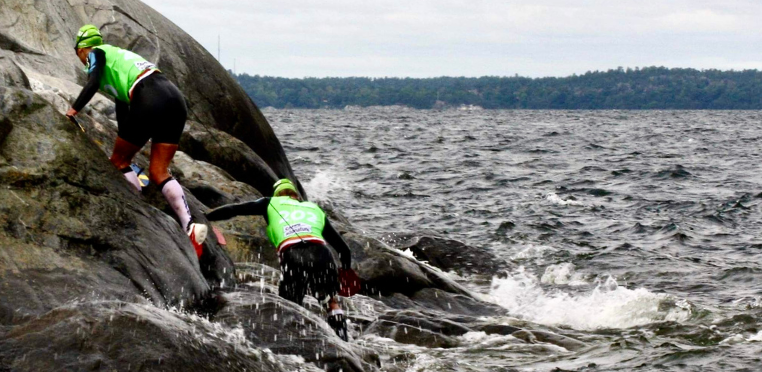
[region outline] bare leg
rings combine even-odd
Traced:
[[[151,181],[159,185],[162,193],[179,219],[182,229],[189,234],[191,240],[196,251],[197,257],[201,257],[203,250],[202,244],[206,237],[208,229],[206,225],[191,223],[192,219],[191,213],[187,203],[185,195],[179,183],[169,175],[168,167],[173,157],[177,150],[178,145],[165,143],[153,143],[151,149],[151,158],[149,167],[150,177]]]
[[[337,335],[344,341],[348,341],[348,335],[346,322],[346,318],[336,299],[335,295],[327,305],[328,318],[327,319],[328,324],[333,328]]]
[[[177,150],[178,145],[165,143],[152,143],[151,150],[149,172],[150,181],[158,185],[159,185],[170,177],[168,168]]]
[[[159,186],[163,194],[177,216],[183,229],[187,231],[191,218],[191,214],[183,191],[178,182],[169,175],[168,167],[177,149],[178,145],[174,144],[158,143],[154,143],[151,147],[151,155],[149,169],[149,174],[150,180]]]
[[[329,309],[328,310],[329,312],[333,310],[341,310],[341,308],[335,296],[333,297],[332,297],[328,305]]]

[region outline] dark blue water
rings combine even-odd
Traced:
[[[522,370],[548,370],[558,367],[571,370],[757,370],[762,360],[762,176],[761,172],[762,112],[678,111],[423,111],[400,108],[373,108],[338,110],[268,110],[264,111],[312,198],[332,201],[356,226],[379,238],[393,239],[393,232],[433,233],[488,248],[516,264],[517,269],[479,288],[476,278],[456,278],[482,292],[486,298],[507,308],[515,318],[494,321],[534,323],[561,329],[595,346],[582,351],[521,349],[509,339],[469,333],[474,346],[447,350],[415,350],[420,356],[406,370],[479,371],[515,368]],[[411,348],[368,337],[365,341],[393,348]]]

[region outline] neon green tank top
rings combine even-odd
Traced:
[[[104,68],[100,83],[100,89],[121,101],[129,103],[130,99],[129,92],[140,74],[147,70],[151,69],[156,70],[156,66],[152,63],[147,61],[136,53],[106,44],[94,47],[105,52],[106,64]]]
[[[267,229],[267,236],[277,249],[284,241],[294,238],[296,239],[300,238],[315,237],[323,239],[322,232],[325,225],[325,215],[321,208],[312,202],[302,202],[286,197],[271,197],[267,210],[267,214],[269,223]]]

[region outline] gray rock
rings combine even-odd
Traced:
[[[406,234],[390,234],[390,239],[386,239],[387,243],[400,250],[410,249],[418,261],[424,261],[444,271],[454,271],[461,275],[474,274],[480,274],[490,276],[509,271],[510,267],[506,261],[498,258],[490,250],[470,246],[455,240],[429,236],[418,236]]]
[[[210,233],[203,244],[203,252],[201,256],[198,260],[200,269],[204,277],[212,287],[223,287],[235,285],[235,268],[233,260],[219,242],[215,234]],[[164,213],[177,221],[174,212],[167,202],[157,185],[151,184],[147,187],[143,188],[143,195],[146,201],[163,211]],[[205,219],[204,212],[208,212],[208,208],[196,199],[194,195],[184,188],[186,199],[192,215],[197,223],[207,224],[211,226],[209,221]],[[176,225],[179,226],[179,220]]]
[[[471,331],[467,326],[442,318],[428,316],[416,311],[402,311],[380,316],[377,321],[373,323],[365,329],[364,334],[373,334],[392,339],[398,342],[432,348],[447,348],[456,347],[461,344],[455,337]]]
[[[565,336],[550,332],[531,330],[521,330],[511,333],[511,335],[524,341],[530,343],[538,343],[540,342],[547,343],[559,346],[571,351],[576,351],[587,347],[588,345],[580,341]]]
[[[30,89],[30,83],[26,76],[23,72],[13,60],[12,58],[13,54],[4,50],[0,50],[0,86],[23,88]]]
[[[448,314],[452,314],[472,316],[493,316],[506,315],[507,311],[503,308],[495,304],[487,303],[465,295],[446,292],[438,289],[426,288],[415,293],[410,299],[419,307],[431,310],[438,310]]]
[[[215,317],[215,321],[234,327],[244,328],[246,338],[259,347],[270,349],[277,354],[290,354],[302,356],[306,361],[311,362],[329,371],[369,371],[376,370],[374,365],[378,360],[378,355],[355,344],[345,342],[338,338],[325,321],[305,308],[265,291],[259,292],[254,291],[229,293],[224,296],[227,304]]]
[[[189,123],[189,128],[184,132],[180,142],[180,150],[184,151],[194,159],[214,164],[227,172],[238,180],[253,186],[263,195],[271,196],[272,186],[279,178],[257,154],[243,142],[224,132],[195,123]]]
[[[57,308],[25,324],[16,327],[0,337],[0,366],[14,371],[93,370],[116,371],[259,371],[263,372],[292,371],[295,366],[279,360],[278,356],[254,347],[245,340],[231,336],[235,332],[230,329],[222,329],[217,325],[199,320],[194,316],[159,309],[150,305],[142,305],[119,302],[93,302],[89,303],[76,303]]]
[[[401,253],[378,240],[351,232],[341,231],[352,252],[353,266],[359,277],[363,280],[362,293],[369,296],[388,295],[395,293],[401,293],[407,295],[412,295],[422,289],[427,288],[434,288],[453,293],[475,297],[469,290],[451,280],[437,270]]]
[[[287,177],[296,180],[281,145],[264,116],[243,90],[210,53],[173,23],[138,0],[93,0],[85,2],[39,2],[24,0],[5,0],[0,10],[0,48],[14,52],[13,59],[21,68],[82,85],[86,78],[81,64],[73,51],[74,36],[81,25],[91,23],[101,28],[105,42],[132,50],[158,65],[164,74],[179,87],[186,97],[191,119],[229,133],[240,139],[261,158],[278,178]]]
[[[138,301],[143,295],[158,305],[193,303],[206,296],[210,288],[205,279],[188,238],[173,219],[141,199],[97,147],[42,99],[30,91],[0,87],[0,134],[4,133],[0,146],[0,243],[0,312],[3,316],[2,323],[16,323],[76,299],[98,298]],[[224,277],[225,273],[208,272],[210,276]],[[225,267],[215,266],[213,270],[225,271]],[[227,272],[233,273],[232,262]]]

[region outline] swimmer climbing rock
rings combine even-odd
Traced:
[[[279,295],[284,298],[302,306],[304,296],[308,293],[312,294],[324,307],[328,314],[327,322],[341,339],[348,341],[346,319],[336,297],[338,295],[350,296],[359,290],[359,280],[351,269],[351,256],[349,247],[338,232],[333,228],[322,209],[314,203],[302,201],[294,185],[286,178],[275,183],[273,197],[260,199],[255,201],[222,206],[211,211],[205,216],[211,221],[225,220],[240,215],[255,215],[264,216],[268,224],[267,235],[273,245],[277,248],[282,276],[279,286]],[[326,242],[338,252],[342,267],[338,269]],[[347,281],[350,277],[355,279]]]
[[[127,180],[139,193],[143,187],[131,165],[132,159],[150,138],[152,140],[149,170],[150,181],[158,185],[167,201],[177,216],[182,227],[189,237],[199,258],[203,252],[202,246],[208,231],[207,225],[194,223],[183,191],[179,183],[169,174],[168,167],[177,149],[187,116],[186,102],[178,88],[167,79],[155,65],[133,52],[103,43],[102,35],[95,25],[84,25],[77,34],[74,47],[77,55],[86,68],[89,77],[87,83],[66,115],[71,118],[81,111],[99,89],[115,98],[118,134],[110,160],[124,175]]]

